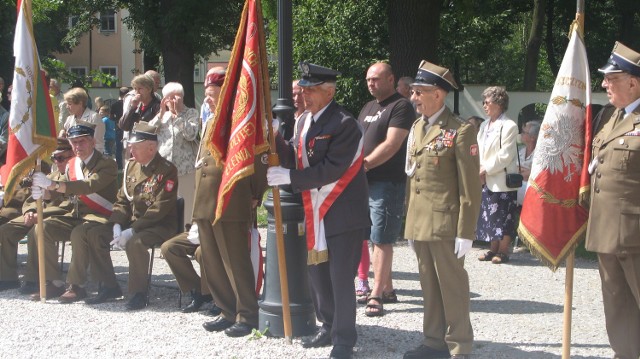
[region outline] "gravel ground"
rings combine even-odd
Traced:
[[[178,293],[175,281],[164,260],[158,258],[157,250],[149,308],[135,312],[127,312],[124,307],[125,300],[93,306],[78,303],[63,305],[51,300],[45,304],[30,301],[15,290],[0,292],[0,358],[88,358],[114,358],[118,357],[145,358],[206,357],[214,358],[327,358],[331,348],[303,349],[297,337],[290,346],[281,338],[230,338],[222,333],[208,333],[201,327],[204,322],[212,319],[203,313],[183,314],[178,311]],[[484,249],[474,247],[467,257],[466,266],[470,276],[472,321],[475,335],[474,358],[561,358],[562,347],[563,305],[565,268],[553,273],[524,250],[513,254],[511,262],[502,266],[475,260]],[[400,302],[386,305],[384,317],[369,318],[364,315],[364,306],[358,306],[357,326],[359,337],[355,353],[355,358],[401,358],[404,352],[420,344],[422,336],[422,301],[415,256],[404,240],[396,245],[394,264],[394,282]],[[609,358],[613,356],[606,335],[597,262],[577,258],[574,283],[572,341],[572,358]],[[127,259],[123,251],[116,251],[112,255],[121,286],[126,289]],[[26,245],[20,245],[19,260],[26,261]],[[68,245],[65,260],[70,259],[70,249]]]

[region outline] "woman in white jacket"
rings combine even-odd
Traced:
[[[515,234],[515,216],[517,193],[517,188],[509,188],[506,183],[506,173],[518,173],[517,162],[517,146],[516,141],[518,130],[515,122],[505,116],[505,112],[508,107],[509,98],[505,89],[500,87],[489,87],[482,92],[483,107],[489,119],[481,124],[478,134],[478,141],[480,161],[480,174],[483,185],[481,209],[476,232],[477,240],[491,242],[490,250],[478,258],[482,261],[491,261],[496,264],[506,263],[509,259],[509,249],[510,243]]]

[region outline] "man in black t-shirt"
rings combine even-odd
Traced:
[[[365,312],[366,316],[379,316],[383,314],[383,302],[397,302],[397,297],[392,284],[391,273],[393,254],[393,246],[401,230],[405,191],[406,175],[404,169],[406,150],[406,140],[410,129],[416,117],[411,102],[395,91],[395,79],[390,65],[383,63],[375,63],[368,69],[366,78],[369,91],[375,99],[366,104],[361,111],[358,119],[364,129],[364,164],[369,186],[369,203],[372,226],[369,238],[373,244],[373,258],[374,286],[367,300],[367,307]]]

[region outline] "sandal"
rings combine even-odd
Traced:
[[[507,254],[503,253],[497,253],[491,260],[492,263],[495,264],[501,264],[506,263],[509,261],[509,257]]]
[[[369,317],[378,317],[383,315],[384,314],[383,303],[382,299],[379,297],[369,297],[367,301],[366,307],[365,310],[365,315]]]
[[[357,297],[366,297],[371,291],[370,287],[369,286],[368,280],[363,280],[359,278],[355,279],[357,280],[355,291]]]
[[[491,251],[487,251],[486,253],[478,257],[478,260],[481,261],[492,261],[493,258],[497,255],[496,253]]]
[[[357,297],[356,302],[359,304],[366,304],[368,302],[369,296],[367,296],[371,293],[369,290],[369,293],[367,295],[359,297]]]
[[[395,290],[390,291],[392,292],[383,292],[382,295],[382,299],[385,304],[390,303],[396,303],[398,302],[398,298]]]

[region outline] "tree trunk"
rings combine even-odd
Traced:
[[[544,25],[546,0],[534,0],[534,7],[530,35],[527,43],[525,64],[523,89],[526,91],[535,91],[536,87],[539,54],[542,41],[542,34]]]
[[[404,76],[415,76],[419,64],[422,59],[437,63],[438,59],[437,54],[442,0],[389,0],[387,9],[389,22],[390,46],[390,63],[393,68],[397,78]]]
[[[553,0],[548,0],[547,9],[546,26],[546,40],[545,38],[547,56],[547,60],[553,75],[556,76],[559,70],[559,65],[557,60],[556,53],[554,45],[554,36],[553,31],[554,27],[553,22],[555,10]]]
[[[165,36],[166,40],[163,45],[162,52],[165,82],[178,82],[184,87],[184,102],[186,106],[195,108],[195,99],[193,75],[195,64],[195,56],[194,51],[190,49],[186,46],[170,40]]]

